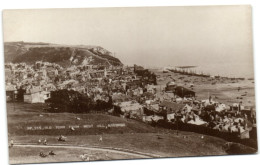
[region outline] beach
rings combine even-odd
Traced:
[[[210,95],[213,100],[223,104],[231,105],[234,103],[238,103],[242,101],[243,106],[255,106],[255,85],[253,79],[247,79],[241,80],[237,79],[225,78],[201,77],[195,76],[185,75],[178,73],[169,72],[164,74],[161,69],[149,69],[156,74],[157,78],[157,84],[158,82],[157,88],[159,91],[164,89],[166,87],[166,83],[173,81],[179,86],[184,86],[182,87],[188,88],[196,92],[196,99],[201,100],[208,99]]]

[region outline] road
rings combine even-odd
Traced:
[[[85,149],[95,151],[111,152],[121,154],[143,158],[157,158],[162,156],[158,155],[147,153],[140,152],[126,149],[116,148],[111,148],[105,147],[107,148],[101,147],[92,147],[81,145],[81,146],[63,145],[47,145],[29,144],[16,144],[13,146],[17,147],[21,147],[28,148],[26,147],[43,148],[56,148],[73,149]]]

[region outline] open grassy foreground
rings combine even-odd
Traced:
[[[170,130],[153,127],[147,124],[133,120],[126,119],[105,114],[81,114],[59,113],[47,113],[42,109],[47,105],[41,104],[7,103],[7,111],[9,139],[13,139],[14,143],[14,147],[9,148],[10,164],[25,163],[55,162],[74,161],[83,161],[79,156],[82,154],[89,154],[89,160],[105,160],[124,159],[141,158],[164,157],[196,156],[217,155],[226,155],[227,153],[223,147],[226,141],[222,139],[210,136],[207,136],[189,132],[178,132],[175,130]],[[52,150],[58,155],[43,158],[39,156],[40,151],[46,154]],[[68,139],[64,142],[59,142],[57,139],[59,135],[64,135]],[[123,124],[123,126],[105,128],[109,124]],[[84,128],[83,125],[93,125],[93,127]],[[66,126],[59,130],[54,126]],[[47,141],[47,146],[42,143],[45,138]],[[74,126],[75,130],[71,130],[69,126]],[[34,129],[26,129],[29,127]],[[45,129],[46,125],[49,128]],[[102,141],[99,140],[102,136]],[[80,126],[78,129],[76,126]]]
[[[86,135],[106,133],[110,134],[119,133],[137,133],[156,132],[160,130],[155,128],[154,128],[144,123],[135,121],[100,113],[94,114],[83,114],[61,113],[47,113],[42,109],[47,106],[43,104],[36,104],[14,103],[7,103],[8,132],[10,136],[19,135],[82,135]],[[118,127],[105,127],[110,124],[119,124]],[[71,126],[75,128],[75,131],[70,130]],[[122,128],[120,125],[123,125]],[[76,127],[79,126],[79,128]]]
[[[15,136],[14,138],[15,146],[9,149],[10,163],[12,164],[16,163],[45,162],[83,161],[79,156],[86,153],[91,155],[91,160],[108,160],[121,159],[144,158],[167,157],[196,156],[223,155],[227,154],[223,147],[226,142],[225,140],[209,136],[203,136],[199,134],[186,132],[181,132],[177,133],[173,131],[162,133],[142,133],[120,134],[102,134],[103,141],[99,141],[100,135],[67,136],[67,142],[58,142],[56,136],[47,136],[43,135],[31,136],[30,135],[24,136]],[[93,151],[86,149],[76,147],[81,146],[103,148],[107,148],[116,150],[129,152],[130,154],[126,153],[116,153],[108,151]],[[45,158],[41,158],[39,155],[40,152],[47,153],[52,150],[58,155],[54,156],[49,156]],[[51,148],[42,148],[42,143],[38,143],[38,139],[44,139],[46,138],[48,142],[47,147]],[[29,146],[19,147],[15,144],[34,144],[36,147],[27,147]],[[132,153],[145,153],[140,155],[130,155]],[[53,146],[65,146],[65,148],[51,147]],[[76,148],[66,148],[66,146],[72,146]]]
[[[138,156],[116,152],[107,151],[91,150],[80,147],[64,147],[56,146],[58,147],[52,146],[54,147],[46,146],[40,146],[36,147],[32,146],[26,146],[22,147],[14,146],[14,147],[10,149],[9,153],[10,159],[10,164],[29,163],[38,163],[59,162],[69,162],[86,161],[86,159],[84,159],[79,155],[85,154],[89,157],[89,161],[98,160],[113,160],[124,159],[128,159],[141,158]],[[41,152],[48,155],[49,156],[45,157],[40,157],[39,154]],[[56,155],[49,155],[47,154],[52,150],[55,154]]]
[[[201,136],[203,135],[187,132],[179,132],[178,134],[174,131],[170,131],[163,133],[164,132],[156,133],[138,133],[112,134],[94,135],[72,136],[67,136],[67,142],[58,142],[56,136],[46,136],[42,135],[32,136],[18,136],[14,137],[14,141],[18,144],[34,144],[38,145],[38,139],[47,139],[49,145],[73,145],[78,146],[82,145],[87,146],[118,148],[128,150],[132,150],[147,153],[155,154],[162,157],[168,157],[191,156],[216,155],[222,155],[226,154],[222,146],[227,142],[221,139],[209,136]],[[103,141],[99,141],[100,136],[102,136]]]

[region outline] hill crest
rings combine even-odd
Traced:
[[[89,64],[94,65],[105,65],[109,64],[115,66],[119,66],[123,65],[119,59],[114,57],[112,53],[100,46],[86,45],[65,45],[37,42],[36,43],[19,41],[19,42],[4,42],[4,48],[5,62],[11,62],[15,63],[24,62],[28,64],[34,63],[38,61],[50,62],[60,64],[61,66],[66,67],[72,64],[75,65]],[[87,63],[85,61],[90,58],[93,59]]]

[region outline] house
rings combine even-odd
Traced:
[[[139,96],[143,94],[143,92],[142,88],[137,88],[133,90],[133,95],[135,96]]]
[[[233,110],[239,111],[244,110],[244,106],[239,103],[233,103],[233,105],[229,107]]]
[[[211,98],[205,100],[201,100],[202,105],[204,106],[216,104],[218,103],[216,102]]]
[[[93,65],[84,65],[83,68],[85,70],[92,70],[93,69]]]
[[[105,77],[104,76],[104,71],[96,71],[94,72],[90,72],[89,74],[91,78],[92,79],[96,79]]]
[[[218,112],[219,112],[223,111],[227,109],[226,105],[222,103],[223,104],[218,104],[215,110]]]
[[[164,101],[159,104],[159,108],[166,112],[168,114],[176,112],[185,108],[185,105],[183,104],[179,104],[174,102]]]
[[[160,113],[159,106],[159,104],[148,104],[150,105],[146,105],[143,109],[144,109],[144,114],[149,115],[154,115]]]
[[[157,122],[159,120],[163,119],[163,117],[162,116],[152,115],[150,116],[144,116],[142,117],[142,121],[145,122],[150,123],[154,121]]]
[[[50,91],[42,91],[41,93],[43,97],[45,103],[45,100],[49,99],[51,96],[51,95]]]
[[[175,91],[176,87],[176,83],[172,81],[173,82],[169,82],[166,84],[165,91],[165,92],[170,93]]]
[[[180,104],[168,101],[164,101],[162,102],[158,105],[159,104],[153,104],[148,106],[144,108],[145,112],[145,114],[150,114],[148,115],[155,114],[159,116],[161,116],[165,119],[166,119],[170,120],[174,118],[174,113],[185,108],[185,106],[184,104]]]
[[[46,101],[49,97],[50,99],[50,92],[46,91],[42,91],[41,87],[32,87],[31,89],[27,89],[25,94],[24,95],[24,102],[29,103],[45,103],[45,99]]]
[[[175,114],[173,113],[169,114],[167,114],[167,120],[169,121],[173,121],[171,120],[175,119]]]
[[[42,85],[42,89],[45,91],[49,92],[54,91],[56,90],[56,86],[54,84],[50,83]]]
[[[8,101],[12,101],[16,99],[17,97],[17,92],[18,94],[16,87],[13,85],[6,85],[6,100]]]
[[[149,83],[146,87],[148,93],[150,93],[155,94],[156,92],[156,87],[153,85],[149,85]]]
[[[256,116],[256,112],[255,107],[251,106],[244,106],[243,110],[242,108],[241,110],[241,114],[244,115],[246,114],[248,117],[255,118]]]
[[[174,94],[178,96],[183,98],[184,97],[188,98],[191,97],[195,97],[195,92],[189,89],[185,88],[181,86],[177,86],[175,89]]]
[[[128,101],[124,102],[122,102],[117,105],[122,109],[120,110],[124,113],[132,113],[140,115],[144,114],[143,113],[143,106],[140,104],[136,102]]]

